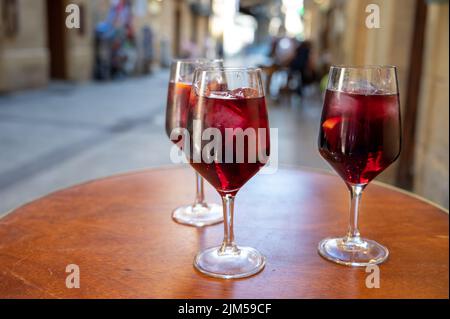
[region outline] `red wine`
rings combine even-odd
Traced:
[[[401,133],[399,107],[399,99],[397,94],[381,94],[367,95],[355,93],[349,93],[327,90],[324,103],[319,139],[319,152],[330,164],[339,175],[349,184],[367,184],[396,160],[400,153],[401,143]]]
[[[235,195],[241,187],[265,165],[266,161],[260,155],[268,157],[270,150],[270,143],[268,119],[264,97],[254,96],[251,89],[238,89],[233,91],[223,92],[208,92],[208,96],[197,97],[199,101],[197,108],[201,105],[202,110],[197,109],[195,118],[201,121],[203,130],[207,128],[215,128],[220,131],[222,140],[222,157],[209,164],[202,157],[200,163],[193,162],[191,155],[190,163],[201,175],[215,187],[220,194],[228,194]],[[235,135],[226,136],[225,128],[244,129],[253,128],[257,135],[258,129],[266,129],[264,138],[258,139],[255,146],[248,142],[248,138],[244,138],[243,148],[238,150]],[[232,160],[227,160],[225,153],[232,154]],[[209,142],[202,141],[202,148]],[[243,160],[237,162],[240,154]]]
[[[169,84],[167,100],[166,119],[166,133],[170,139],[171,133],[173,129],[178,128],[186,128],[186,126],[188,111],[190,95],[191,88],[191,84],[180,82],[172,82],[172,80]],[[171,141],[177,144],[181,140],[181,136],[179,138]]]

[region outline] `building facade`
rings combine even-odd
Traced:
[[[397,66],[403,125],[402,153],[400,158],[379,177],[382,180],[413,191],[445,207],[449,207],[449,136],[449,75],[448,70],[449,42],[449,5],[448,1],[430,0],[360,0],[356,1],[334,0],[305,0],[305,27],[308,36],[317,46],[316,52],[326,53],[329,63],[338,64],[367,65],[385,64]],[[368,6],[374,4],[379,7],[380,21],[379,28],[367,28],[366,19],[370,12],[366,11]]]
[[[122,3],[131,5],[132,24],[135,31],[138,60],[143,55],[142,40],[145,26],[151,30],[151,39],[152,63],[167,65],[172,56],[203,55],[205,48],[204,40],[209,32],[209,18],[211,14],[211,0],[54,0],[0,0],[0,93],[45,86],[51,78],[73,81],[86,81],[92,78],[95,61],[96,49],[95,31],[98,24],[106,19],[113,10],[113,6]],[[80,10],[80,28],[66,28],[66,20],[71,11],[65,12],[69,4],[76,4]],[[145,67],[137,61],[136,73],[144,72]]]

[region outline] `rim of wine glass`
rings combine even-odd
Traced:
[[[262,74],[262,69],[258,67],[227,67],[221,66],[223,67],[207,66],[200,66],[198,67],[197,67],[194,73],[194,79],[193,88],[196,88],[196,78],[197,80],[205,73],[227,73],[238,72],[257,73]],[[259,80],[262,89],[260,97],[265,97],[264,86],[263,88],[262,81],[261,77],[260,75]]]
[[[339,70],[343,70],[344,73],[346,69],[347,70],[365,71],[374,70],[393,70],[395,82],[395,91],[389,92],[393,94],[398,94],[399,92],[398,78],[397,74],[398,74],[397,70],[398,70],[397,66],[384,64],[376,65],[368,64],[370,65],[352,65],[338,64],[336,65],[331,65],[330,67],[329,76],[331,78],[333,69]],[[341,91],[341,89],[336,89],[336,91]]]
[[[397,66],[393,65],[352,65],[339,64],[335,65],[331,65],[330,68],[331,69],[335,68],[336,69],[362,69],[360,70],[369,69],[392,69],[397,70]]]
[[[199,58],[175,58],[177,59],[173,59],[172,62],[173,64],[184,63],[193,63],[191,64],[198,63],[207,63],[224,62],[224,60],[222,59],[217,59]]]
[[[262,69],[257,67],[221,67],[207,66],[203,67],[204,66],[197,68],[197,71],[204,72],[226,72],[230,71],[231,72],[235,71],[236,72],[240,71],[249,72],[262,72]]]

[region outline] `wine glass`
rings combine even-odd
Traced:
[[[360,67],[344,66],[333,66],[330,70],[327,90],[325,96],[319,136],[319,151],[322,157],[326,160],[345,182],[351,194],[350,221],[346,236],[338,238],[327,238],[321,241],[318,248],[319,254],[325,258],[334,262],[350,266],[365,266],[381,263],[386,260],[389,254],[388,249],[373,240],[362,238],[358,229],[358,215],[361,198],[363,191],[370,181],[383,171],[399,157],[401,146],[401,128],[399,98],[396,67],[390,66],[364,66]]]
[[[181,130],[186,128],[186,124],[189,105],[190,93],[194,72],[197,67],[214,67],[216,66],[221,67],[223,63],[222,60],[192,59],[181,59],[172,61],[171,68],[167,99],[166,116],[166,133],[173,143],[183,149],[183,141]],[[181,224],[199,227],[215,224],[223,221],[222,209],[220,205],[213,203],[206,203],[204,193],[204,182],[202,177],[196,171],[196,196],[193,204],[179,207],[174,210],[171,217],[177,222]]]
[[[187,125],[191,141],[191,150],[188,157],[192,166],[210,183],[214,186],[222,198],[224,219],[224,237],[223,242],[220,246],[209,248],[197,254],[194,261],[195,268],[206,275],[219,278],[242,278],[256,274],[264,268],[266,258],[254,248],[237,246],[234,240],[233,224],[234,220],[234,203],[235,197],[240,188],[267,163],[270,151],[269,125],[260,69],[250,68],[214,68],[212,69],[198,69],[195,74],[191,96],[196,96],[192,100],[196,107],[190,107]]]

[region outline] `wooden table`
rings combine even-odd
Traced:
[[[257,175],[238,194],[236,205],[236,234],[238,243],[255,247],[267,256],[267,267],[255,277],[238,280],[222,280],[209,278],[195,271],[192,265],[193,257],[199,249],[218,244],[221,240],[223,232],[222,224],[201,229],[175,224],[171,219],[171,210],[178,205],[188,203],[193,199],[194,175],[193,170],[183,167],[150,170],[110,177],[60,191],[23,206],[0,220],[0,298],[7,298],[211,298],[448,298],[449,289],[448,272],[449,255],[448,238],[449,224],[446,212],[415,197],[375,183],[368,187],[363,197],[360,228],[363,234],[387,246],[390,250],[390,259],[380,267],[381,287],[369,289],[365,284],[367,274],[363,268],[351,268],[334,264],[323,259],[317,254],[317,243],[326,236],[345,234],[348,217],[348,192],[342,181],[333,175],[323,172],[287,169],[280,169],[275,175]],[[80,289],[66,289],[67,264],[77,264],[80,269]],[[210,200],[220,200],[210,188],[208,195]]]

